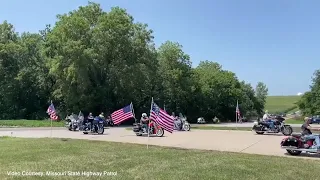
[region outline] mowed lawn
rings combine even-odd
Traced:
[[[320,168],[320,160],[316,160],[282,157],[256,155],[211,151],[192,150],[176,149],[152,146],[148,149],[143,145],[83,140],[59,139],[28,139],[5,137],[0,138],[0,139],[1,146],[0,151],[0,179],[5,180],[13,177],[16,179],[121,179],[125,180],[132,179],[156,179],[161,180],[202,179],[200,180],[239,179],[250,180],[257,179],[261,180],[278,179],[319,179],[318,171]],[[36,172],[47,172],[45,171],[60,172],[68,171],[75,172],[81,171],[102,172],[117,172],[109,176],[41,176],[8,176],[7,171],[23,172],[21,171]]]
[[[301,97],[302,96],[268,96],[266,102],[265,109],[269,111],[270,113],[275,112],[284,112],[288,109],[296,106],[295,103],[299,101]]]
[[[4,127],[51,127],[51,121],[49,120],[0,120],[0,128],[1,126]],[[64,121],[56,122],[58,121],[52,121],[52,126],[55,127],[63,127],[64,125]]]

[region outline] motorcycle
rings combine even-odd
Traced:
[[[303,151],[310,153],[318,153],[317,150],[318,149],[311,149],[312,146],[316,144],[314,139],[308,139],[308,140],[300,133],[294,133],[289,137],[287,137],[282,140],[280,144],[282,149],[286,149],[287,153],[294,156],[300,155],[302,152]]]
[[[189,123],[188,122],[186,117],[180,117],[176,120],[181,122],[179,127],[176,126],[178,125],[174,124],[174,130],[183,131],[190,131],[191,129],[191,127]]]
[[[162,137],[164,134],[164,129],[160,126],[153,122],[150,122],[148,125],[149,131],[147,132],[147,129],[142,127],[142,124],[140,123],[135,123],[133,129],[133,131],[137,136],[148,135],[148,132],[149,132],[149,135],[154,135],[158,137]]]
[[[112,119],[111,118],[107,118],[104,122],[104,126],[107,127],[108,126],[113,127],[114,125],[114,123]]]
[[[71,116],[67,116],[66,119],[66,127],[67,127],[69,131],[75,131],[80,129],[80,119],[79,119],[74,115],[69,115]]]
[[[203,117],[199,117],[197,120],[197,123],[200,124],[205,124],[206,122],[204,118]]]
[[[255,122],[254,127],[253,125],[252,130],[256,132],[258,134],[271,133],[277,133],[282,132],[282,134],[286,136],[290,136],[292,134],[293,130],[291,126],[284,123],[285,119],[281,117],[277,117],[273,120],[276,120],[272,123],[274,123],[274,130],[270,130],[272,129],[270,128],[268,122]]]
[[[85,123],[83,130],[83,134],[88,134],[89,132],[92,133],[103,134],[104,132],[104,121],[103,119],[99,117],[95,117],[93,121],[93,124],[89,123],[91,122]]]

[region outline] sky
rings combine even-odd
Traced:
[[[312,0],[307,1],[297,0],[204,0],[191,0],[187,1],[177,0],[100,0],[96,0],[105,11],[109,11],[111,7],[118,6],[125,9],[134,17],[135,21],[146,23],[154,32],[156,47],[168,40],[180,43],[183,47],[184,52],[190,56],[194,67],[198,65],[200,61],[207,60],[218,62],[225,69],[236,73],[238,78],[252,84],[253,88],[260,81],[265,83],[269,90],[269,95],[295,95],[300,92],[308,91],[314,71],[320,68],[319,56],[320,52],[320,22],[320,1]],[[0,22],[6,20],[15,26],[16,31],[21,32],[27,31],[34,32],[44,29],[46,24],[54,24],[56,20],[56,15],[65,13],[87,4],[87,0],[30,0],[26,1],[16,0],[1,0],[0,7]]]

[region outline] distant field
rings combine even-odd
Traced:
[[[265,109],[269,111],[269,113],[282,112],[286,112],[284,113],[291,112],[293,111],[291,110],[298,110],[296,107],[295,103],[299,101],[301,97],[302,96],[268,96],[266,102],[266,104]]]

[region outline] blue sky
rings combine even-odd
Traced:
[[[105,12],[114,6],[119,6],[126,9],[137,21],[146,23],[154,30],[155,42],[157,46],[168,40],[179,42],[184,47],[184,51],[191,56],[194,67],[202,60],[210,60],[220,63],[226,69],[235,72],[240,79],[248,82],[255,86],[258,81],[264,82],[269,87],[269,95],[294,95],[308,90],[313,72],[320,67],[319,55],[320,29],[320,1],[311,0],[307,1],[289,0],[241,0],[191,0],[187,1],[177,0],[163,0],[159,1],[153,0],[103,0],[94,2],[100,3]],[[54,24],[57,14],[65,13],[87,3],[85,0],[30,0],[26,1],[16,0],[2,0],[0,8],[0,22],[7,20],[14,25],[18,32],[26,31],[35,32],[44,28],[46,24]]]

